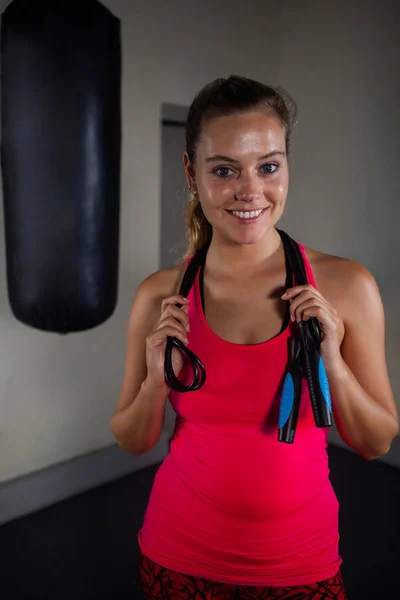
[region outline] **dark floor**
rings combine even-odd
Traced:
[[[0,600],[83,600],[90,599],[141,600],[136,537],[141,524],[157,466],[142,471],[34,514],[0,527]],[[344,561],[343,572],[350,600],[373,600],[400,599],[400,470],[377,462],[368,462],[345,450],[332,446],[329,450],[332,482],[341,505],[341,553]]]

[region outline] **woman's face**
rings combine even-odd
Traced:
[[[204,125],[198,145],[195,164],[190,165],[186,154],[184,162],[189,183],[198,193],[204,214],[213,227],[215,235],[239,244],[253,244],[259,242],[270,229],[279,221],[285,206],[288,188],[288,167],[285,149],[285,131],[278,119],[265,112],[258,111],[251,113],[239,113],[217,118],[207,121]]]

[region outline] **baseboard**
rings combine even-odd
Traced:
[[[162,462],[169,452],[169,437],[167,433],[163,432],[157,445],[150,451],[139,456],[132,456],[122,450],[116,445],[111,446],[25,476],[0,484],[0,525],[36,511],[134,472],[155,464]]]
[[[400,467],[400,436],[396,436],[392,443],[390,451],[385,456],[381,457],[378,461],[398,468]],[[341,438],[335,426],[333,426],[329,432],[328,441],[329,443],[346,449],[353,452]]]

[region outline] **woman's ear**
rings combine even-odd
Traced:
[[[191,164],[187,153],[186,151],[183,155],[183,161],[185,172],[186,179],[188,187],[193,190],[195,187],[195,173],[194,168]]]

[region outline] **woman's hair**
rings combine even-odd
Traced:
[[[294,101],[286,91],[279,87],[273,87],[251,79],[233,75],[227,79],[219,78],[206,85],[196,96],[191,104],[186,122],[186,149],[191,165],[195,163],[197,148],[203,125],[208,120],[216,117],[225,116],[239,112],[251,112],[261,109],[266,109],[280,120],[285,131],[286,154],[289,156],[292,132],[296,123],[297,107]],[[192,195],[186,213],[187,245],[186,258],[194,254],[206,243],[212,238],[212,227],[204,215],[198,195]]]

